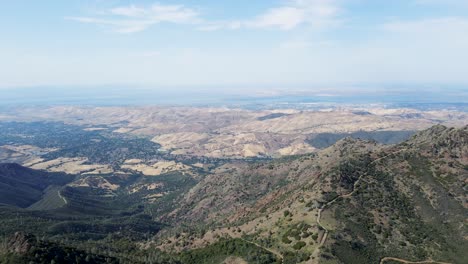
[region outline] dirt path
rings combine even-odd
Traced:
[[[316,222],[324,231],[324,233],[321,238],[318,246],[314,251],[312,255],[317,260],[320,252],[320,249],[325,243],[327,239],[329,234],[329,230],[323,225],[321,223],[321,219],[322,213],[326,208],[330,206],[338,200],[338,199],[352,196],[357,190],[357,187],[360,182],[362,178],[362,177],[367,175],[367,173],[363,173],[353,185],[353,189],[350,193],[338,196],[322,206],[318,211]],[[405,149],[401,149],[385,156],[377,159],[371,162],[369,165],[373,164],[391,155],[395,154],[404,150]]]
[[[281,263],[284,263],[284,258],[282,254],[276,251],[265,247],[259,244],[258,243],[243,239],[243,238],[240,239],[248,243],[252,244],[265,250],[273,254],[281,259]]]
[[[414,262],[402,259],[390,257],[385,257],[381,259],[380,264],[384,264],[387,261],[394,261],[403,263],[408,264],[450,264],[452,263],[443,262],[439,262],[431,260],[422,261]]]
[[[64,201],[65,205],[69,203],[68,202],[64,196],[63,197],[60,190],[58,190],[58,196]]]
[[[367,173],[363,173],[353,185],[353,189],[350,193],[339,196],[335,198],[321,207],[318,212],[317,219],[317,224],[326,231],[325,232],[321,239],[320,244],[316,251],[313,255],[318,255],[320,247],[324,245],[329,234],[329,230],[324,226],[320,223],[322,212],[328,207],[335,203],[338,199],[343,198],[350,197],[358,190],[357,187],[361,180],[363,176],[369,175]],[[384,264],[387,261],[395,261],[407,264],[452,264],[447,262],[439,262],[431,260],[422,261],[414,262],[402,259],[391,257],[385,257],[381,259],[380,264]],[[407,149],[400,149],[402,150],[395,151],[387,155],[373,161],[368,165],[371,165],[377,162],[390,156],[406,150]]]

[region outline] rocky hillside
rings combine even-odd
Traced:
[[[371,141],[364,141],[347,138],[316,154],[279,159],[269,163],[243,164],[232,164],[219,168],[200,182],[183,197],[178,208],[162,218],[187,223],[187,227],[180,227],[176,231],[161,233],[158,247],[167,250],[178,250],[201,247],[217,241],[221,237],[238,237],[274,252],[283,259],[283,263],[383,263],[392,258],[411,261],[432,260],[453,263],[461,263],[468,258],[466,254],[468,231],[466,225],[468,210],[467,197],[468,169],[468,126],[456,129],[438,125],[418,133],[409,140],[395,146],[383,146]],[[190,228],[195,223],[204,228],[202,232],[194,232]]]

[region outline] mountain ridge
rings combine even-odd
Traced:
[[[460,264],[463,256],[461,245],[466,245],[467,229],[456,225],[465,221],[462,216],[467,213],[466,194],[463,186],[468,176],[466,168],[468,157],[466,136],[467,126],[458,129],[436,126],[418,133],[403,143],[391,146],[383,146],[371,141],[347,138],[340,140],[334,145],[313,155],[304,155],[286,162],[276,161],[265,164],[255,164],[248,168],[232,168],[230,174],[236,173],[232,182],[220,173],[199,183],[192,193],[182,201],[182,209],[185,200],[189,209],[185,212],[176,211],[184,218],[217,223],[231,228],[212,226],[210,231],[195,244],[201,245],[217,236],[253,236],[254,241],[263,241],[262,237],[267,240],[271,248],[287,255],[289,251],[309,255],[303,259],[308,263],[318,263],[328,258],[340,262],[352,256],[356,261],[342,263],[366,263],[379,262],[382,257],[393,257],[418,261],[424,260],[428,257],[442,261],[450,260]],[[318,237],[313,241],[300,239],[293,239],[287,235],[293,225],[309,225],[302,233],[306,237],[308,232]],[[261,192],[263,186],[269,185],[274,190]],[[290,246],[300,243],[301,249],[295,250]],[[282,186],[277,183],[285,179],[290,181]],[[317,221],[318,214],[322,214],[321,225]],[[446,225],[440,231],[436,231],[438,225]],[[249,179],[261,185],[248,184]],[[247,180],[247,185],[235,184]],[[452,218],[447,223],[443,215]],[[250,196],[255,197],[255,202],[250,202]],[[435,245],[445,245],[442,249]],[[391,256],[390,251],[398,253]],[[360,221],[365,227],[359,226]],[[450,233],[451,239],[446,239]]]

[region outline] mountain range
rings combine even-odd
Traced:
[[[285,156],[271,160],[237,160],[221,162],[190,173],[172,171],[154,178],[142,176],[102,176],[107,182],[120,186],[114,190],[98,181],[88,181],[87,186],[75,183],[83,177],[27,169],[15,164],[0,164],[0,203],[4,204],[1,211],[1,233],[5,242],[0,250],[0,263],[20,263],[25,260],[48,263],[55,258],[62,260],[65,252],[81,252],[81,258],[90,260],[126,263],[421,263],[465,263],[467,258],[468,238],[467,218],[468,212],[468,126],[453,128],[437,125],[412,135],[408,140],[392,145],[383,145],[374,141],[347,137],[318,152],[293,156]],[[31,250],[15,250],[12,244],[26,236],[35,236],[40,245]],[[144,197],[162,193],[161,188],[168,194],[155,201]],[[53,206],[44,206],[45,202],[62,199],[66,202]],[[37,247],[48,254],[37,253]]]

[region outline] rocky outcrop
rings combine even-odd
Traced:
[[[27,234],[23,232],[17,232],[8,240],[7,245],[7,250],[13,253],[22,254],[28,253],[36,239],[33,235]]]

